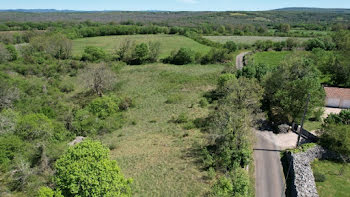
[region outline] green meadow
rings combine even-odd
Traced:
[[[183,36],[175,35],[121,35],[119,36],[106,36],[96,37],[77,39],[73,41],[73,55],[78,56],[82,54],[85,47],[88,46],[93,46],[100,47],[109,52],[112,52],[117,49],[127,40],[133,41],[137,44],[141,43],[156,42],[160,42],[160,58],[163,58],[169,55],[172,51],[177,50],[181,48],[189,48],[197,52],[205,53],[209,51],[210,47],[206,46],[194,41],[191,39]]]

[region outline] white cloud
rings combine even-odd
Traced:
[[[176,0],[183,3],[192,4],[196,4],[199,2],[196,0]]]

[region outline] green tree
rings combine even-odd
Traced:
[[[131,190],[130,185],[132,181],[129,179],[124,178],[116,162],[116,161],[109,159],[109,149],[103,146],[100,142],[88,140],[86,140],[81,143],[73,147],[69,148],[67,152],[55,163],[56,172],[54,176],[54,181],[58,189],[60,189],[64,196],[96,197],[103,196],[110,197],[119,196],[131,196]]]
[[[238,48],[236,43],[232,41],[227,41],[224,46],[224,48],[228,49],[230,53],[231,52],[235,52],[237,49]]]
[[[185,48],[181,48],[176,52],[175,52],[171,55],[162,61],[165,63],[169,63],[177,65],[183,65],[193,63],[195,59],[195,53],[190,49]]]
[[[318,107],[322,107],[324,104],[324,100],[325,94],[319,79],[320,73],[317,68],[313,65],[311,61],[303,57],[293,57],[282,64],[274,71],[269,74],[264,84],[265,92],[265,100],[267,103],[271,120],[278,124],[283,123],[291,123],[298,120],[302,117],[308,95],[309,93],[311,96],[309,104],[308,116]]]
[[[136,64],[137,65],[145,63],[149,56],[149,48],[147,44],[143,43],[136,45],[136,46],[133,53],[132,54],[132,61],[129,63],[134,64]]]
[[[280,24],[278,27],[278,29],[280,32],[287,33],[289,32],[291,28],[289,24]]]
[[[104,60],[107,56],[106,52],[101,48],[100,48],[93,46],[87,46],[86,48],[85,46],[84,52],[81,59],[83,61],[88,61],[95,62],[99,61]]]

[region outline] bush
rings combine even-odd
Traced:
[[[148,60],[149,54],[149,48],[147,44],[143,43],[142,43],[138,45],[137,44],[132,54],[132,60],[128,63],[135,65],[139,65],[144,63]]]
[[[238,48],[236,43],[232,41],[227,41],[224,46],[224,48],[228,49],[229,52],[232,53],[230,52],[235,52],[237,49]]]
[[[255,78],[259,81],[261,81],[268,72],[272,71],[272,69],[268,68],[268,66],[264,64],[260,63],[261,64],[256,64],[245,66],[242,70],[237,72],[237,76],[240,77],[242,76],[248,78]]]
[[[17,123],[19,117],[19,113],[16,112],[12,110],[3,110],[0,114],[0,135],[7,134],[12,134],[15,132]]]
[[[193,63],[195,59],[195,53],[191,50],[186,48],[182,48],[178,51],[176,52],[171,55],[163,60],[164,63],[168,63],[178,65],[183,65]]]
[[[148,47],[149,45],[149,61],[152,62],[157,62],[159,57],[160,51],[160,42],[149,42]]]
[[[56,172],[54,176],[54,181],[57,188],[61,190],[64,196],[79,196],[83,197],[94,196],[131,196],[131,190],[130,185],[132,180],[124,178],[116,162],[116,161],[109,159],[109,149],[103,146],[100,142],[88,140],[86,140],[81,143],[68,149],[68,150],[55,164]]]
[[[183,123],[187,123],[189,120],[188,115],[187,114],[183,112],[184,113],[182,113],[176,118],[175,123],[179,123],[179,124]]]
[[[206,98],[202,98],[199,102],[199,105],[203,108],[208,106],[209,104],[208,100]]]
[[[9,61],[13,61],[17,60],[18,56],[18,54],[16,48],[12,45],[7,45],[6,48],[9,53],[10,56]]]
[[[36,51],[44,53],[49,55],[57,59],[68,59],[71,55],[72,45],[72,41],[68,39],[62,34],[48,34],[46,35],[33,37],[30,41],[30,46]]]
[[[324,182],[326,179],[325,175],[319,172],[314,172],[314,177],[316,182]]]
[[[333,114],[333,113],[331,114],[325,119],[325,123],[328,124],[342,124],[349,125],[350,123],[350,109],[346,109],[348,110],[343,110],[338,114]]]
[[[86,48],[85,46],[84,52],[81,59],[83,61],[88,61],[95,62],[99,61],[104,60],[107,56],[106,52],[101,48],[100,48],[93,46],[87,46]]]
[[[349,132],[350,134],[350,129],[349,125],[339,124],[331,124],[327,123],[329,124],[324,125],[322,131],[321,138],[320,136],[320,141],[322,146],[327,148],[342,155],[349,156],[350,154],[350,137]]]
[[[90,112],[95,115],[99,118],[104,119],[109,116],[115,113],[119,110],[120,99],[114,96],[103,96],[93,100],[88,106],[87,108],[89,111]]]
[[[48,117],[43,114],[40,114],[32,113],[19,118],[15,133],[22,138],[28,140],[32,140],[46,138],[44,139],[50,138],[53,136],[54,126],[52,122]]]
[[[217,49],[213,48],[205,55],[201,58],[201,64],[206,64],[223,63],[228,62],[232,60],[234,58],[227,53],[228,51],[224,49]]]
[[[306,41],[305,45],[305,49],[308,51],[312,51],[315,48],[319,48],[324,49],[326,48],[324,42],[321,40],[317,38],[313,39],[311,39],[307,41]]]
[[[11,55],[4,45],[1,43],[0,44],[0,63],[6,62],[7,61],[11,59]]]
[[[0,166],[3,168],[7,168],[9,164],[14,158],[17,153],[22,151],[23,149],[24,151],[24,143],[18,136],[12,135],[7,135],[3,136],[0,136]]]
[[[238,168],[233,171],[235,172],[230,173],[225,176],[221,177],[213,186],[211,195],[213,196],[228,197],[235,196],[240,197],[244,197],[249,196],[249,190],[250,184],[249,177],[247,173],[244,169],[240,168]]]
[[[182,95],[177,94],[174,94],[170,95],[167,99],[165,103],[168,104],[177,104],[179,103],[184,99]]]
[[[124,111],[130,108],[130,107],[134,107],[134,103],[132,99],[130,98],[124,98],[119,104],[119,108],[120,110],[124,110]]]
[[[41,187],[38,192],[38,197],[64,197],[61,193],[60,191],[55,191],[48,187]]]
[[[76,111],[74,115],[74,119],[72,123],[72,127],[74,128],[75,132],[75,134],[81,136],[85,136],[96,135],[99,131],[100,125],[102,124],[100,120],[86,109],[82,109],[77,111]]]

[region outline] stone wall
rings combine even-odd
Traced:
[[[290,167],[289,176],[291,176],[292,183],[291,188],[291,196],[296,197],[318,197],[315,181],[310,163],[315,159],[324,159],[339,160],[340,158],[334,153],[325,149],[318,145],[314,146],[316,147],[311,148],[304,152],[296,153],[288,153],[287,157]]]

